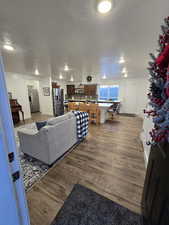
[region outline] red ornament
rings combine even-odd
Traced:
[[[163,51],[160,55],[156,60],[156,62],[159,67],[163,67],[168,66],[169,58],[169,43],[164,49]]]
[[[169,65],[168,65],[166,79],[167,83],[166,84],[165,93],[168,98],[169,96]]]

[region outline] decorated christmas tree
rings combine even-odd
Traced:
[[[152,131],[150,132],[151,138],[152,139],[150,143],[153,144],[161,142],[169,141],[169,17],[164,19],[165,24],[161,26],[162,32],[162,33],[159,37],[159,46],[157,58],[154,54],[150,53],[151,61],[149,62],[149,66],[148,70],[150,74],[150,89],[148,94],[149,102],[152,108],[152,110],[148,111],[145,110],[144,112],[153,117],[154,127]]]

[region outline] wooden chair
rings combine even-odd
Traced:
[[[95,122],[97,125],[100,124],[100,109],[98,105],[99,104],[93,104],[93,103],[89,105],[89,121],[91,122]]]
[[[89,108],[87,104],[85,103],[80,103],[79,106],[79,111],[86,112],[88,113],[89,112]]]
[[[73,102],[69,102],[68,105],[68,111],[74,110],[75,111],[79,110],[79,107],[77,103]]]

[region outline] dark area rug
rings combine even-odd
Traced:
[[[49,170],[49,166],[42,162],[38,160],[26,155],[21,152],[20,147],[19,139],[18,135],[18,131],[21,131],[27,129],[30,131],[37,131],[37,129],[35,123],[30,123],[32,124],[26,124],[22,126],[15,128],[15,138],[17,146],[18,157],[20,160],[22,170],[22,174],[25,188],[26,191],[29,191],[35,183],[41,179],[48,171]]]
[[[63,206],[51,225],[141,225],[141,216],[132,212],[126,208],[102,196],[83,186],[76,184],[73,189],[71,193],[65,202]]]

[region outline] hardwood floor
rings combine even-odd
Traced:
[[[26,124],[35,122],[40,121],[46,120],[54,116],[44,115],[39,112],[36,113],[33,113],[31,114],[31,118],[29,119],[25,119],[24,123],[23,121],[21,121],[14,126],[16,127]]]
[[[30,211],[31,225],[49,225],[63,204],[65,200],[73,188],[74,184],[79,183],[124,206],[136,212],[140,212],[140,204],[144,180],[145,172],[142,146],[139,140],[139,136],[142,125],[142,120],[136,117],[124,117],[120,116],[112,122],[104,124],[99,126],[93,125],[90,126],[90,132],[86,140],[81,143],[74,151],[69,154],[62,160],[52,167],[46,176],[39,181],[27,194],[28,203]]]

